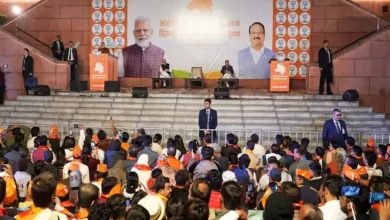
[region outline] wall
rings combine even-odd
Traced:
[[[350,0],[358,4],[362,7],[372,12],[378,16],[385,19],[390,19],[390,0]],[[382,7],[384,6],[389,6],[389,11],[387,12],[382,12]]]
[[[15,16],[12,11],[12,7],[14,6],[18,6],[21,8],[22,12],[30,7],[36,3],[40,1],[41,0],[0,0],[0,14],[6,15],[8,18],[8,20],[10,20],[15,17]]]
[[[1,28],[0,29],[0,65],[8,64],[8,68],[5,69],[6,91],[6,99],[16,99],[17,95],[24,94],[24,90],[22,74],[21,72],[24,52],[24,48],[28,47],[28,45],[16,39],[10,34]],[[44,85],[48,85],[52,89],[68,89],[70,78],[69,74],[70,68],[66,62],[53,62],[53,59],[43,54],[39,51],[30,48],[30,53],[34,60],[34,76],[38,77],[39,84]]]
[[[334,52],[372,31],[376,29],[377,25],[377,18],[369,13],[352,4],[349,3],[345,0],[312,0],[312,40],[311,44],[312,48],[311,53],[311,61],[316,62],[318,58],[318,49],[324,45],[322,43],[324,39],[330,40],[330,46],[333,52]],[[387,24],[381,21],[381,27]]]
[[[27,32],[46,44],[51,46],[52,43],[55,39],[58,33],[61,37],[66,46],[67,42],[71,40],[75,43],[80,41],[80,46],[77,48],[79,57],[79,64],[76,70],[76,72],[78,79],[88,79],[89,67],[90,35],[91,28],[90,27],[90,0],[46,0],[45,2],[28,12],[23,16],[18,19],[17,23],[18,27]],[[18,34],[22,39],[38,48],[43,52],[49,54],[49,50],[33,40],[29,37]],[[9,32],[15,34],[16,21],[15,22],[5,27]]]
[[[360,95],[361,104],[365,106],[372,106],[374,112],[385,112],[387,118],[390,118],[390,29],[389,27],[355,46],[334,60],[334,83],[331,90],[336,94],[343,94],[345,90],[352,89],[357,89]],[[314,65],[309,67],[309,72],[306,81],[307,89],[311,92],[318,93],[319,79],[320,72],[318,67]]]

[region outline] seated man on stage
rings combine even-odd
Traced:
[[[166,59],[163,59],[162,64],[160,66],[160,74],[159,78],[172,78],[172,68],[169,63],[167,63]],[[166,87],[166,81],[164,79],[163,83],[163,86]]]
[[[229,64],[229,60],[225,60],[225,64],[226,65],[222,66],[221,72],[222,74],[222,78],[227,79],[234,78],[234,71],[232,66],[230,65]],[[226,83],[226,87],[229,87],[229,83],[227,81]]]

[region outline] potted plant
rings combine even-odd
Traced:
[[[7,16],[3,14],[0,14],[0,25],[4,24],[7,20]]]

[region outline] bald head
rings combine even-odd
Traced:
[[[192,184],[190,188],[189,197],[190,198],[196,198],[200,199],[208,204],[210,199],[211,193],[211,187],[209,183],[206,179],[196,179]]]
[[[92,184],[83,184],[80,188],[78,196],[79,204],[80,207],[84,208],[89,209],[93,202],[97,201],[99,197],[99,188],[96,186]]]
[[[303,207],[299,210],[298,219],[301,220],[321,220],[323,219],[323,215],[322,211],[318,208],[314,206],[311,204],[306,204],[302,206]]]

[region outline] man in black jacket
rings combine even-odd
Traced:
[[[198,126],[199,124],[199,138],[203,140],[206,131],[207,134],[212,133],[212,141],[216,143],[217,139],[216,131],[212,131],[212,132],[209,130],[214,130],[216,129],[218,124],[218,120],[217,111],[213,109],[211,109],[211,99],[207,98],[204,101],[204,109],[200,110],[199,115]]]
[[[33,58],[29,55],[29,49],[25,48],[24,51],[24,56],[22,64],[22,71],[24,82],[26,82],[26,79],[33,76],[33,70],[34,62]],[[25,86],[26,93],[28,94],[28,91],[29,87],[27,86]]]
[[[64,61],[67,61],[72,62],[71,67],[71,81],[76,80],[76,68],[78,64],[78,58],[77,49],[75,48],[73,48],[73,42],[71,41],[69,41],[67,50],[66,48],[64,54]]]
[[[64,51],[64,45],[62,41],[61,43],[61,40],[60,35],[57,35],[57,40],[52,43],[52,45],[51,49],[54,57],[59,60],[62,60]]]
[[[333,95],[332,91],[331,93],[330,83],[333,83],[333,68],[332,55],[331,51],[328,47],[329,41],[325,39],[323,43],[324,47],[319,50],[318,55],[318,62],[321,73],[320,80],[319,90],[319,94],[322,95],[324,90],[324,84],[326,80],[327,91],[328,96],[329,95]]]
[[[234,78],[234,72],[233,67],[229,64],[229,60],[225,60],[225,65],[223,66],[222,67],[221,71],[220,71],[222,75],[222,78]],[[229,85],[227,81],[226,83],[226,87],[229,87]]]

